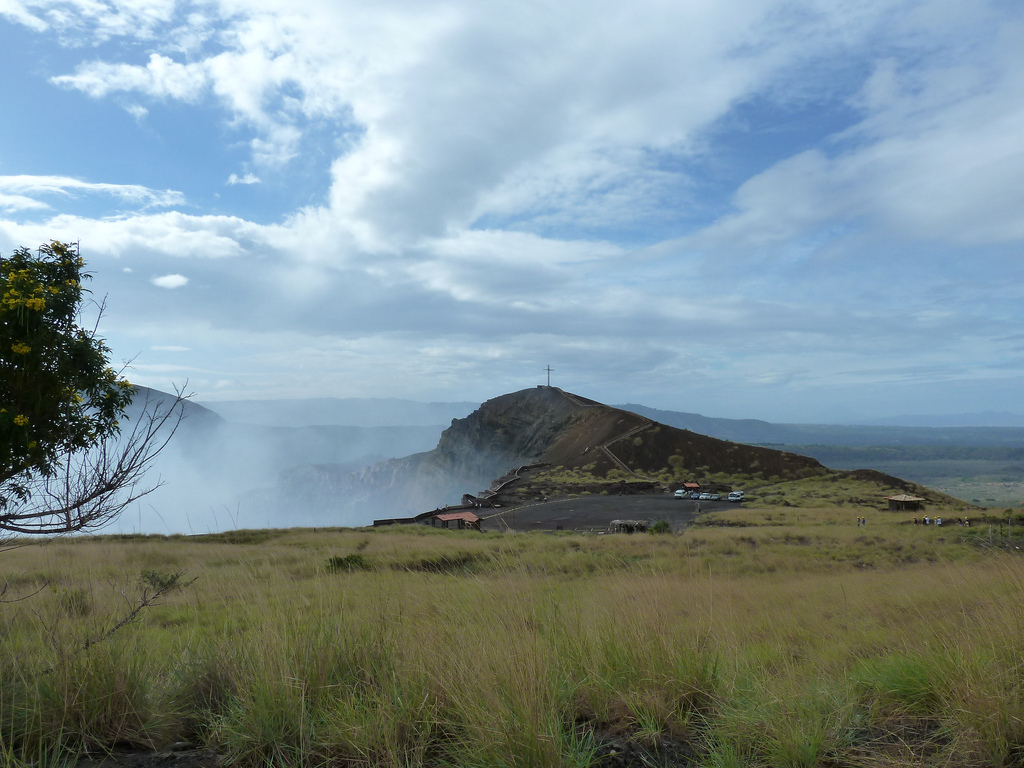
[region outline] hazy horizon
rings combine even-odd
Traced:
[[[317,397],[313,398],[298,398],[223,400],[192,400],[197,404],[207,408],[230,420],[273,426],[299,425],[287,421],[286,412],[283,416],[280,411],[267,413],[280,406],[313,406],[318,403],[335,403],[363,408],[367,405],[373,406],[369,412],[360,411],[357,418],[347,421],[330,420],[326,418],[305,422],[301,425],[323,424],[362,426],[446,425],[450,418],[462,418],[481,404],[469,401],[426,401],[407,398],[343,398]],[[905,414],[858,421],[774,422],[753,416],[734,418],[677,409],[659,408],[659,410],[693,414],[712,419],[744,420],[749,419],[782,424],[814,424],[844,426],[945,427],[1024,427],[1024,414],[988,411],[976,413],[948,414]],[[435,412],[452,413],[451,417],[429,422],[419,415],[412,421],[401,421],[399,414],[411,412],[409,406],[425,406],[433,408]],[[615,407],[628,408],[629,403],[605,403]],[[251,417],[262,412],[263,418],[255,420],[245,418],[243,413]],[[391,418],[380,419],[379,414],[388,413],[389,406]],[[586,392],[574,392],[580,395],[587,396]]]

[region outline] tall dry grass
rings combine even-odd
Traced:
[[[236,765],[497,766],[592,766],[624,743],[651,755],[685,756],[705,765],[1020,765],[1024,759],[1024,691],[1021,671],[1024,565],[1018,556],[980,547],[962,530],[917,530],[882,516],[859,528],[840,511],[800,510],[801,517],[779,519],[776,511],[749,514],[746,527],[711,527],[672,536],[478,535],[409,530],[252,533],[218,537],[67,540],[9,552],[0,564],[15,597],[47,585],[32,599],[0,606],[0,753],[7,764],[39,764],[95,750],[161,746],[180,739],[214,748]],[[142,571],[183,572],[199,580],[141,614],[141,620],[90,646],[140,595]],[[360,554],[357,569],[331,569],[330,559]]]

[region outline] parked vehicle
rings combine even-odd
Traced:
[[[687,498],[687,492],[683,489],[679,489],[674,492],[674,498],[679,499],[683,499]]]
[[[701,495],[699,492],[694,492],[690,494],[690,498],[694,500],[700,499]]]
[[[743,491],[733,491],[728,494],[728,501],[733,502],[739,502],[744,500],[745,496]]]
[[[710,500],[712,495],[708,492],[704,492],[704,493],[699,494],[699,500]]]
[[[716,493],[712,493],[711,495],[710,493],[710,500],[715,501],[719,501],[721,498],[720,494]]]

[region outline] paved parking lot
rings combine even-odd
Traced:
[[[652,521],[667,519],[674,530],[681,530],[691,523],[698,513],[698,505],[701,513],[738,506],[724,500],[716,502],[675,499],[671,494],[651,494],[647,495],[594,495],[532,504],[504,511],[498,509],[486,516],[482,523],[483,530],[565,530],[604,531],[613,519],[647,520]]]

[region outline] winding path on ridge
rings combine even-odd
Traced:
[[[656,423],[647,417],[637,414],[632,414],[643,420],[643,423],[624,432],[595,447],[601,451],[620,469],[640,479],[649,479],[633,470],[629,467],[611,451],[610,446],[615,443],[634,436],[651,428]],[[584,401],[580,398],[557,387],[551,387],[575,405],[582,408],[601,407],[608,407],[592,401]]]

